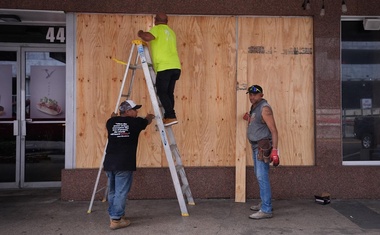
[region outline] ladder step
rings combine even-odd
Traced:
[[[140,69],[143,67],[140,65],[131,65],[130,64],[129,69],[133,70]]]
[[[176,150],[177,146],[176,144],[170,144],[170,148],[172,152]],[[170,127],[169,125],[168,127]]]
[[[134,70],[138,69],[142,69],[142,65],[140,64],[138,65],[131,65],[130,64],[129,69]],[[152,68],[153,68],[153,64],[149,63],[148,62],[148,66]]]
[[[184,169],[183,166],[184,165],[176,165],[176,171],[179,172],[183,169]]]
[[[189,191],[189,186],[187,183],[186,185],[182,185],[181,189],[183,194],[187,193],[188,189]]]

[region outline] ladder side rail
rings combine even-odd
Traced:
[[[114,113],[117,113],[120,102],[124,88],[126,81],[127,76],[131,61],[133,52],[135,47],[135,44],[132,44],[131,52],[129,56],[128,62],[127,63],[125,72],[123,78],[120,91],[119,92],[118,100],[117,101],[115,106]]]
[[[103,163],[105,158],[106,150],[108,144],[108,140],[107,139],[106,143],[103,153],[103,154],[100,166],[98,172],[95,184],[92,195],[90,202],[90,203],[87,213],[91,213],[92,208],[96,192],[97,192],[97,188],[99,183],[100,175],[103,167]]]
[[[176,171],[172,154],[163,123],[162,117],[161,116],[161,112],[159,108],[158,101],[156,94],[149,71],[148,63],[145,56],[144,49],[143,45],[139,44],[138,47],[138,51],[142,65],[143,70],[145,77],[145,79],[148,89],[152,103],[153,108],[156,116],[157,124],[160,132],[161,138],[164,148],[168,163],[170,172],[172,177],[177,197],[179,201],[180,209],[181,207],[182,216],[189,216],[180,185],[179,179]]]
[[[148,64],[150,76],[151,79],[155,90],[156,95],[157,94],[156,85],[156,71],[155,73],[151,57],[150,55],[148,46],[143,44],[144,53],[146,60]],[[158,97],[158,102],[162,115],[165,112],[163,107],[159,98]]]
[[[132,74],[131,79],[128,90],[127,95],[125,96],[127,100],[130,98],[131,94],[134,81],[135,77],[135,75],[137,68],[138,59],[139,59],[137,55],[136,56],[134,66],[136,68],[132,68],[130,65],[129,68],[130,69],[132,70]],[[135,46],[134,43],[133,46]],[[127,68],[128,70],[128,67]]]
[[[147,61],[148,63],[149,68],[150,66],[150,73],[151,79],[153,83],[154,86],[156,83],[156,74],[154,70],[152,61],[148,48],[148,46],[144,45],[143,44],[144,49],[144,53]]]
[[[99,168],[95,184],[89,207],[87,213],[91,213],[92,208],[96,192],[97,192],[97,190],[100,178],[100,175],[103,168],[104,158],[105,160],[106,151],[108,144],[108,139],[107,139],[103,152],[103,154]],[[121,98],[124,88],[130,64],[132,56],[135,46],[135,44],[132,44],[131,51],[131,53],[130,53],[127,65],[124,75],[121,87],[119,93],[118,99],[114,110],[114,113],[117,113],[119,104],[121,99]]]
[[[176,164],[177,168],[177,172],[182,182],[183,187],[184,186],[187,186],[183,192],[186,196],[188,204],[191,205],[195,205],[194,199],[193,198],[188,180],[186,174],[179,151],[177,145],[172,145],[172,151],[175,157]]]

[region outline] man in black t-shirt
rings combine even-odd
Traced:
[[[125,214],[126,200],[132,184],[133,176],[133,171],[136,171],[136,155],[138,143],[138,139],[140,132],[146,128],[146,126],[150,124],[154,118],[154,114],[147,114],[145,118],[137,117],[138,110],[142,105],[137,105],[131,100],[127,100],[122,102],[119,108],[120,117],[113,113],[111,118],[107,121],[106,125],[108,133],[108,141],[105,158],[103,166],[108,178],[108,185],[109,189],[108,198],[109,205],[108,212],[111,220],[110,227],[112,229],[117,229],[129,226],[131,222],[125,218]]]

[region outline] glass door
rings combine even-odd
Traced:
[[[19,77],[20,51],[18,47],[11,47],[7,48],[0,48],[0,183],[1,187],[10,188],[18,187],[18,183],[20,180],[20,149],[16,146],[20,146],[19,129],[19,123],[20,117],[17,111],[17,100],[19,89],[17,89],[20,80]]]
[[[21,122],[26,124],[22,134],[22,140],[21,153],[23,156],[21,163],[21,187],[48,186],[56,186],[60,185],[61,175],[61,170],[64,169],[65,149],[65,61],[65,53],[63,49],[27,48],[22,48],[21,52],[22,58],[22,72],[21,96],[22,98],[21,107],[26,109],[21,114]]]
[[[65,48],[48,48],[20,47],[15,53],[17,59],[4,63],[2,58],[0,64],[1,84],[0,93],[1,97],[0,106],[4,100],[4,113],[0,118],[0,130],[1,134],[0,141],[0,170],[0,187],[60,187],[61,171],[64,167],[65,151],[65,54]]]

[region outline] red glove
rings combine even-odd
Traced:
[[[279,165],[280,163],[279,157],[278,154],[278,150],[274,148],[273,148],[270,155],[270,161],[273,162],[273,166],[275,166],[275,167]]]
[[[243,119],[247,121],[249,120],[249,113],[248,112],[244,114]]]

